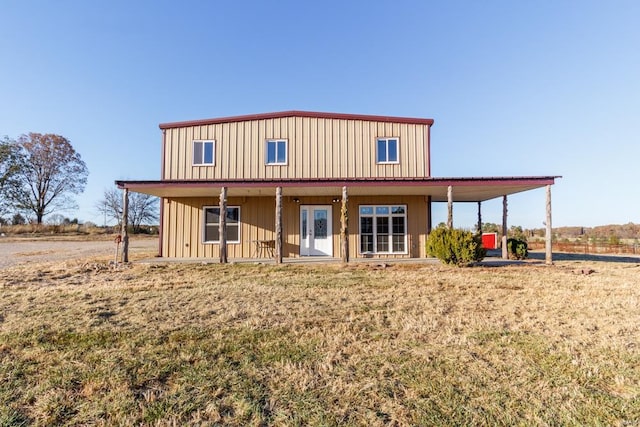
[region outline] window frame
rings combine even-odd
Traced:
[[[207,209],[219,209],[219,205],[211,205],[209,206],[203,206],[202,209],[202,236],[201,236],[203,244],[219,244],[221,240],[207,240],[207,235],[206,233],[207,225],[217,225],[219,229],[219,222],[207,223]],[[237,240],[227,240],[228,244],[241,244],[241,232],[242,228],[241,213],[241,206],[227,206],[227,210],[233,209],[237,209],[238,213],[237,227],[238,229]],[[228,229],[230,224],[228,218],[226,224]],[[234,225],[236,223],[231,223]]]
[[[277,166],[288,165],[288,139],[284,138],[271,138],[265,140],[265,155],[264,160],[266,166]],[[278,159],[278,143],[284,142],[284,161],[279,163]],[[275,158],[273,162],[269,162],[269,147],[270,143],[275,144]]]
[[[358,206],[358,253],[361,255],[404,255],[408,254],[408,217],[406,204],[366,204]],[[367,218],[372,218],[371,223],[371,233],[366,233],[367,236],[371,236],[372,251],[363,250],[362,217]],[[394,218],[403,218],[404,226],[403,233],[394,233]],[[378,232],[378,218],[383,218],[387,219],[387,233],[383,234]],[[394,251],[394,236],[403,236],[403,251]],[[388,251],[378,251],[379,236],[386,236]],[[367,214],[361,213],[363,208],[371,208],[373,213]],[[388,208],[388,213],[384,214],[378,213],[378,209]],[[394,208],[402,208],[403,213],[394,213]]]
[[[375,148],[376,156],[376,164],[400,164],[400,137],[377,137],[375,141],[376,145],[376,150]],[[389,160],[389,141],[395,141],[396,150],[396,160]],[[385,156],[386,160],[380,161],[380,152],[379,147],[382,140],[385,144]]]
[[[193,139],[192,142],[192,166],[216,166],[216,139]],[[211,163],[205,163],[205,152],[206,148],[205,147],[207,143],[212,143],[212,159]],[[200,155],[202,159],[202,163],[196,163],[195,155],[196,153],[196,144],[201,142],[202,146]]]

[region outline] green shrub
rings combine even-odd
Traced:
[[[427,251],[429,255],[436,257],[444,263],[464,266],[474,262],[482,260],[486,254],[486,250],[482,247],[480,235],[475,235],[469,231],[458,229],[449,229],[445,227],[439,226],[430,233],[427,240]]]
[[[509,238],[507,241],[507,246],[508,254],[510,259],[526,259],[528,256],[528,245],[526,241],[513,238]]]

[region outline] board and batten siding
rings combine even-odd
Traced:
[[[219,255],[219,245],[214,243],[203,243],[203,206],[218,206],[218,195],[207,198],[188,198],[164,199],[163,220],[165,227],[162,237],[162,252],[164,257],[187,258],[206,258],[217,259]],[[407,206],[407,254],[376,254],[374,258],[391,258],[426,257],[427,202],[423,196],[360,196],[349,198],[348,209],[350,215],[349,224],[349,238],[350,258],[363,257],[359,252],[359,205],[385,205],[402,204]],[[240,243],[228,243],[227,252],[229,258],[252,258],[255,254],[255,240],[275,240],[275,197],[230,197],[227,202],[227,206],[239,206],[241,226],[240,233]],[[332,203],[332,197],[300,197],[300,203],[296,202],[290,197],[283,197],[283,257],[300,257],[300,205],[332,205],[333,241],[333,257],[340,257],[340,203]]]
[[[232,179],[294,179],[380,177],[386,178],[401,177],[427,177],[429,173],[428,125],[420,124],[384,122],[335,118],[301,117],[280,117],[274,118],[188,126],[164,129],[163,144],[163,179],[172,180],[186,179],[205,180]],[[376,164],[376,141],[378,137],[399,137],[399,164]],[[288,141],[288,165],[265,165],[265,143],[266,139],[284,139]],[[193,140],[215,140],[215,166],[193,166]]]

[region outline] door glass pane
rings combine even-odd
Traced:
[[[327,238],[327,210],[314,210],[314,237],[317,239],[322,239]]]
[[[307,237],[307,229],[308,213],[306,209],[305,208],[302,212],[302,239],[306,239]]]

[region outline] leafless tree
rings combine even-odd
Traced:
[[[66,138],[60,135],[50,134],[29,133],[18,138],[17,145],[19,152],[19,168],[16,176],[19,183],[11,192],[10,198],[17,209],[35,213],[37,224],[41,224],[44,216],[55,211],[66,210],[76,207],[72,194],[79,194],[83,192],[87,181],[88,170],[80,155]]]
[[[128,217],[128,222],[133,228],[133,232],[140,232],[141,225],[153,223],[158,220],[158,198],[151,195],[133,192],[129,194]],[[115,220],[120,226],[122,219],[122,210],[123,198],[122,194],[119,190],[112,188],[104,191],[103,199],[95,205],[97,211],[109,218]]]

